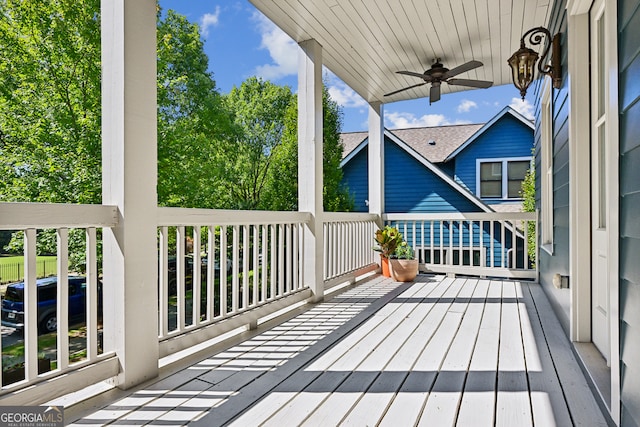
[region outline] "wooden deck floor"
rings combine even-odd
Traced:
[[[240,344],[140,390],[80,420],[73,425],[140,425],[329,426],[339,425],[368,426],[450,426],[536,426],[606,425],[549,303],[538,285],[524,282],[419,276],[414,284],[400,284],[376,277]]]

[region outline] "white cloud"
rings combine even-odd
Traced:
[[[207,13],[203,15],[200,21],[200,25],[203,37],[207,37],[209,34],[209,28],[217,26],[219,22],[220,10],[220,6],[216,6],[214,13]]]
[[[534,106],[527,100],[522,100],[521,98],[513,97],[509,106],[521,114],[529,120],[533,120],[534,118],[533,111],[534,113]]]
[[[441,114],[429,114],[418,117],[411,113],[403,112],[390,112],[385,114],[385,122],[387,127],[394,129],[398,129],[418,127],[430,127],[457,124],[465,124],[469,123],[468,121],[458,120],[452,122],[443,115]]]
[[[367,105],[366,101],[358,94],[327,69],[325,69],[325,82],[328,88],[328,91],[332,99],[342,107],[347,108],[359,108]]]
[[[469,100],[463,99],[460,103],[457,108],[457,112],[460,113],[464,113],[468,112],[473,108],[478,108],[478,106],[476,102]]]
[[[257,28],[261,35],[261,49],[267,49],[273,62],[272,64],[266,64],[256,67],[255,71],[256,75],[268,80],[275,80],[290,75],[294,75],[297,73],[298,51],[297,45],[293,40],[261,13],[257,12],[252,16],[257,23]]]

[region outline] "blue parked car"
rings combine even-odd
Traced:
[[[57,277],[48,277],[36,280],[38,295],[38,329],[40,333],[56,332],[57,328]],[[2,301],[1,318],[2,325],[20,329],[24,329],[24,281],[8,285],[5,295]],[[68,306],[70,323],[83,321],[86,317],[86,276],[69,276],[69,297]],[[101,313],[101,283],[98,282],[98,312]]]

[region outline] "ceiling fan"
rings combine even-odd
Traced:
[[[397,71],[397,73],[421,78],[425,82],[406,87],[386,94],[383,96],[390,96],[406,90],[421,86],[431,82],[429,98],[430,104],[440,100],[440,87],[442,82],[452,85],[459,85],[480,88],[487,88],[492,86],[493,82],[489,81],[453,78],[451,78],[457,75],[476,68],[482,66],[482,62],[473,60],[458,66],[452,69],[445,68],[440,61],[440,58],[436,58],[431,68],[421,73],[409,71]]]

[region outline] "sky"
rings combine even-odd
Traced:
[[[209,69],[213,74],[218,90],[222,93],[227,93],[235,86],[240,86],[243,81],[252,76],[257,76],[281,85],[287,85],[297,92],[297,44],[256,9],[252,4],[245,0],[159,0],[163,10],[172,9],[187,17],[189,21],[199,24],[204,42],[204,49],[209,58]],[[428,98],[384,104],[384,125],[390,129],[475,123],[484,123],[508,105],[529,118],[533,118],[533,107],[527,98],[524,103],[513,85],[506,85],[483,89],[444,94],[439,102],[429,105]],[[325,77],[331,96],[343,109],[343,132],[363,131],[367,129],[368,113],[367,102],[325,68]],[[451,68],[460,64],[444,64]]]

